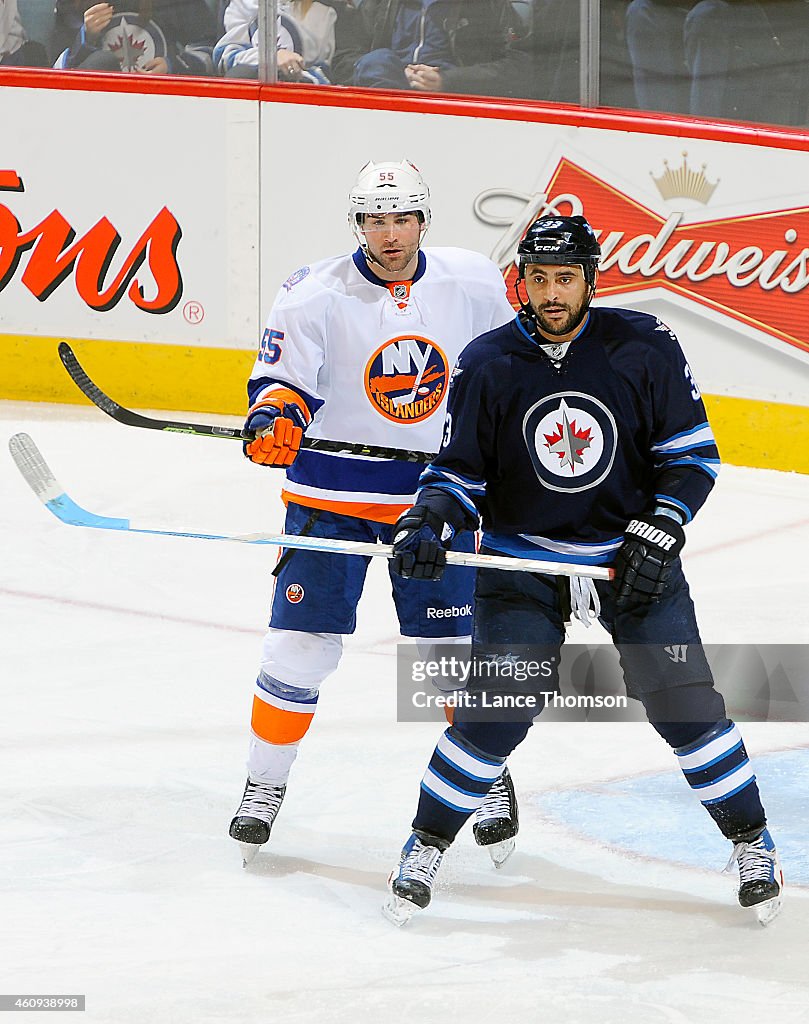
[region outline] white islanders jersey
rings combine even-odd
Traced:
[[[271,397],[299,403],[313,417],[306,436],[433,452],[440,446],[450,374],[460,352],[474,338],[513,319],[515,313],[507,299],[503,277],[493,262],[478,253],[458,248],[431,248],[421,251],[413,281],[390,283],[377,278],[360,251],[300,268],[284,283],[274,303],[247,388],[251,405]],[[283,500],[390,524],[413,502],[422,466],[418,464],[302,449],[287,474]]]

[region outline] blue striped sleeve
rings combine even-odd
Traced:
[[[309,394],[299,386],[278,378],[269,377],[249,378],[247,385],[249,409],[253,406],[262,392],[273,385],[277,385],[293,391],[300,396],[312,417],[323,404],[323,400]]]
[[[469,514],[477,520],[479,512],[474,498],[482,499],[485,494],[485,483],[481,481],[473,481],[457,473],[434,464],[429,464],[422,473],[419,479],[419,496],[426,488],[441,490],[449,494],[457,500]]]
[[[716,441],[695,379],[673,332],[657,328],[649,334],[654,355],[649,366],[653,415],[653,427],[649,448],[654,474],[655,503],[676,513],[688,523],[703,505],[714,484],[721,465]]]

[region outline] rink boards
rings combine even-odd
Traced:
[[[9,139],[0,173],[0,398],[70,402],[83,401],[57,360],[56,343],[70,337],[89,372],[115,397],[132,406],[239,415],[260,329],[277,289],[299,266],[353,247],[344,215],[347,189],[364,160],[408,157],[420,166],[432,189],[433,221],[427,243],[474,248],[495,258],[513,289],[513,249],[526,224],[541,212],[584,213],[598,232],[604,250],[599,301],[654,312],[676,331],[704,393],[724,459],[739,464],[809,472],[809,209],[803,189],[809,167],[809,136],[795,131],[745,129],[653,115],[378,93],[370,110],[367,95],[352,90],[245,86],[175,79],[142,86],[121,76],[82,76],[7,72],[0,90],[0,110]]]

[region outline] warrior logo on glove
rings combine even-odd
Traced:
[[[615,577],[616,599],[619,606],[632,602],[637,604],[652,603],[660,599],[670,576],[673,564],[684,546],[685,536],[682,526],[667,515],[640,516],[630,521],[626,528],[624,541],[615,558]]]

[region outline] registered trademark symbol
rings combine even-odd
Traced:
[[[193,301],[188,301],[183,308],[183,315],[186,321],[191,324],[198,324],[203,321],[205,314],[204,308],[199,302]]]

